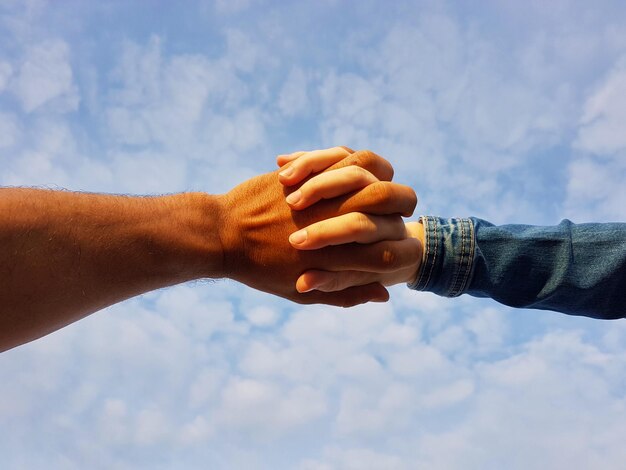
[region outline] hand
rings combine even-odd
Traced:
[[[392,240],[372,243],[367,245],[350,244],[339,247],[329,246],[319,250],[296,250],[288,242],[289,235],[318,222],[356,212],[378,215],[397,214],[412,214],[416,201],[413,189],[390,182],[393,172],[390,163],[367,150],[338,157],[328,170],[355,171],[348,167],[359,166],[376,178],[377,182],[338,197],[317,202],[314,206],[292,211],[285,201],[286,197],[301,187],[284,188],[279,181],[278,171],[256,177],[241,184],[219,199],[221,218],[220,236],[224,254],[224,274],[257,289],[272,293],[300,303],[324,303],[342,306],[350,306],[369,301],[387,301],[388,291],[378,283],[366,283],[337,292],[310,292],[300,295],[295,287],[297,278],[306,270],[382,272],[394,272],[407,266],[405,260],[414,258],[420,247],[410,239],[399,240],[405,237],[405,229],[396,223],[396,229],[402,228],[402,234],[390,234]],[[324,197],[331,197],[329,192],[323,190]]]
[[[293,246],[302,250],[309,250],[352,242],[369,243],[396,239],[402,233],[401,239],[408,237],[420,241],[418,253],[395,271],[376,272],[349,270],[338,271],[320,270],[309,270],[299,277],[296,285],[298,292],[308,292],[314,289],[326,292],[335,292],[355,286],[378,282],[388,286],[403,282],[414,282],[421,265],[424,236],[422,223],[417,222],[403,223],[399,216],[379,216],[360,213],[351,213],[313,224],[299,232],[307,231],[307,241],[300,243],[293,242],[296,234],[289,238]],[[364,169],[352,171],[348,168],[341,168],[320,174],[307,181],[286,200],[294,210],[301,210],[310,206],[320,200],[341,195],[379,181],[375,176]],[[298,152],[288,155],[277,156],[277,163],[283,166],[281,182],[287,186],[298,184],[311,173],[325,169],[353,151],[344,146],[331,149],[309,152]],[[298,197],[292,198],[295,193]]]

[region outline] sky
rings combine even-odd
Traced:
[[[253,175],[273,170],[276,154],[341,145],[374,150],[394,164],[396,181],[413,186],[421,200],[415,215],[477,216],[495,223],[556,224],[565,217],[577,222],[626,221],[626,8],[622,1],[338,1],[301,2],[256,0],[97,2],[0,0],[0,184],[128,194],[160,194],[188,191],[224,192]],[[390,302],[347,309],[296,305],[227,280],[201,281],[153,292],[108,308],[49,336],[0,355],[0,467],[4,469],[338,469],[621,469],[626,459],[626,321],[600,321],[549,312],[511,309],[489,300],[469,297],[446,299],[396,286]]]

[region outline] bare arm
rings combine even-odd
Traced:
[[[5,350],[49,333],[109,305],[148,291],[202,277],[219,277],[221,273],[221,248],[216,227],[218,214],[216,197],[200,193],[155,197],[134,197],[19,188],[1,188],[0,193],[0,350]]]

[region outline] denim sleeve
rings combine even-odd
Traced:
[[[466,293],[478,297],[489,297],[508,306],[559,311],[567,314],[606,319],[626,318],[626,223],[605,223],[575,224],[566,219],[556,226],[507,225],[497,226],[478,218],[447,219],[427,215],[421,219],[425,232],[424,258],[419,276],[409,287],[417,290],[430,291],[442,296],[453,297]]]

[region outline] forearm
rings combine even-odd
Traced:
[[[219,199],[205,194],[194,193],[155,197],[132,197],[4,187],[0,192],[0,350],[5,350],[44,335],[105,307],[148,291],[203,277],[222,277],[221,246],[217,229],[219,225]]]
[[[559,311],[564,313],[607,319],[626,317],[626,224],[610,223],[575,224],[566,219],[556,226],[507,225],[495,226],[479,219],[474,219],[477,244],[473,279],[467,293],[478,296],[489,296],[508,305]]]
[[[560,225],[543,227],[522,225],[495,226],[481,219],[446,219],[428,217],[423,219],[426,229],[424,262],[417,280],[410,286],[418,290],[428,290],[443,296],[453,297],[466,293],[476,296],[489,297],[510,306],[553,310],[565,313],[600,318],[618,318],[626,315],[624,287],[626,283],[626,224],[574,224],[565,220]]]

